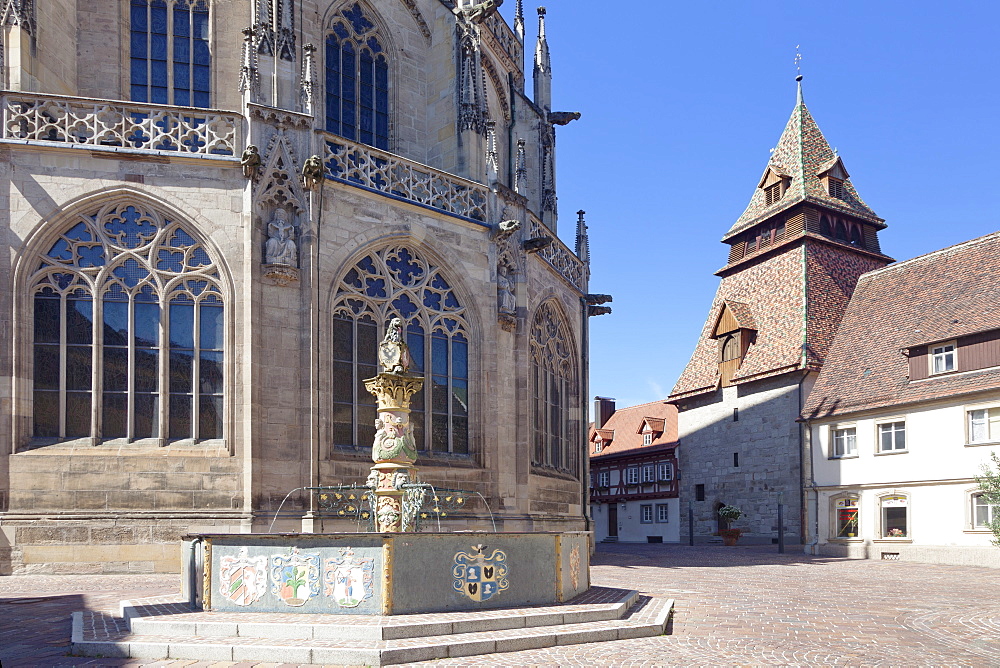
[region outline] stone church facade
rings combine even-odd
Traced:
[[[587,529],[585,435],[588,316],[606,311],[588,291],[589,250],[581,211],[572,250],[558,238],[554,131],[580,115],[551,109],[551,69],[541,8],[531,95],[525,91],[523,9],[519,0],[513,28],[487,3],[439,0],[123,0],[105,3],[5,1],[3,19],[3,126],[0,141],[0,232],[7,247],[0,264],[0,572],[146,572],[178,569],[178,538],[187,532],[314,531],[357,530],[358,523],[322,509],[308,487],[362,483],[368,472],[376,406],[361,381],[376,374],[376,346],[392,317],[403,319],[414,366],[427,380],[412,405],[423,482],[483,495],[448,528],[488,528],[491,514],[499,530]]]
[[[729,246],[728,262],[717,273],[721,280],[696,348],[668,399],[678,407],[682,515],[690,502],[693,511],[695,540],[706,541],[723,526],[717,512],[722,505],[736,505],[745,513],[736,525],[744,530],[743,542],[770,542],[778,537],[777,505],[783,503],[785,537],[791,543],[803,538],[805,472],[803,465],[804,428],[795,420],[819,372],[859,277],[892,261],[880,249],[877,233],[886,225],[860,198],[840,157],[833,151],[803,102],[800,81],[796,105],[746,209],[721,240]],[[681,541],[687,540],[689,533],[686,521],[681,527]]]

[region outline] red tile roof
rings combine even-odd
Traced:
[[[1000,328],[1000,274],[1000,236],[999,232],[865,274],[861,277],[843,318],[822,371],[804,405],[802,416],[806,418],[826,417],[947,397],[1000,387],[1000,371],[993,369],[930,378],[911,382],[908,378],[909,364],[901,349]]]
[[[593,422],[590,426],[588,442],[590,457],[593,458],[661,445],[677,443],[677,407],[662,400],[630,407],[617,409],[601,429],[595,431]],[[642,434],[640,430],[646,420],[662,421],[662,433],[654,434],[651,446],[644,446]],[[606,432],[612,432],[614,437],[610,444],[605,443],[600,454],[594,452],[594,439],[596,434],[600,434],[603,439]]]
[[[727,240],[758,223],[801,202],[810,201],[870,222],[878,228],[884,227],[883,220],[876,215],[860,197],[849,178],[843,181],[844,199],[831,196],[818,176],[831,167],[837,160],[837,156],[831,148],[802,100],[800,84],[797,103],[772,154],[767,168],[792,177],[785,194],[777,202],[767,205],[765,191],[757,187],[745,211],[722,239]]]

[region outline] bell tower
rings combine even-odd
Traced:
[[[785,509],[786,540],[793,542],[801,535],[802,499],[802,433],[796,421],[800,404],[823,363],[859,276],[893,261],[881,252],[877,233],[887,226],[860,196],[841,157],[832,149],[805,105],[799,75],[796,102],[791,115],[755,187],[747,207],[721,240],[730,247],[725,265],[715,273],[722,279],[693,354],[669,397],[678,406],[682,480],[681,497],[693,501],[696,519],[695,536],[709,536],[716,525],[713,508],[720,503],[737,505],[745,511],[741,523],[749,541],[770,542],[777,494],[781,493]]]

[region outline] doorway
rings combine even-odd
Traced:
[[[608,503],[608,537],[614,538],[618,538],[618,507],[617,503]]]

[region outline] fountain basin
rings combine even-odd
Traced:
[[[184,537],[183,579],[184,595],[194,607],[206,610],[271,613],[302,613],[380,615],[477,610],[564,602],[589,589],[590,532],[456,532],[452,533],[196,534]]]

